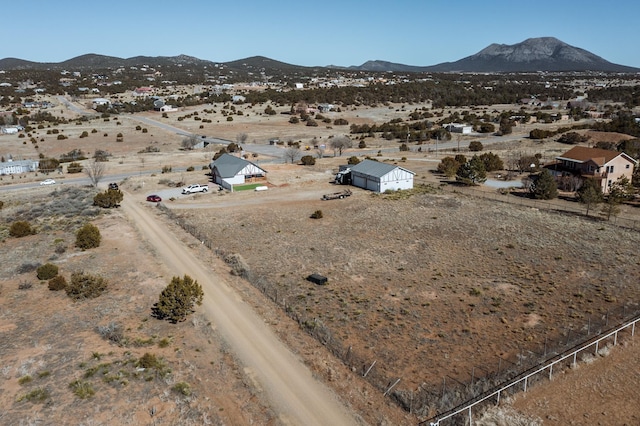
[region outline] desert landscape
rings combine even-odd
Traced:
[[[354,424],[416,424],[474,393],[488,389],[499,376],[539,361],[545,355],[606,328],[609,323],[638,312],[639,231],[607,221],[522,204],[514,193],[497,202],[497,189],[483,185],[471,194],[434,172],[441,158],[461,152],[479,136],[464,136],[435,152],[434,140],[400,153],[397,140],[366,138],[366,148],[350,148],[338,156],[328,148],[312,167],[285,163],[284,158],[260,153],[249,159],[267,170],[267,191],[220,192],[182,196],[180,186],[209,181],[207,165],[222,144],[183,150],[185,133],[237,142],[246,134],[245,151],[269,145],[271,139],[300,143],[302,154],[320,157],[314,146],[349,133],[349,126],[322,125],[315,127],[289,124],[286,106],[273,105],[279,115],[263,115],[264,105],[242,105],[243,114],[226,121],[222,104],[186,107],[165,116],[156,111],[99,118],[81,101],[75,105],[87,118],[59,103],[50,112],[69,121],[32,130],[31,139],[0,135],[0,144],[17,159],[43,154],[56,158],[75,149],[90,154],[101,149],[109,154],[106,175],[97,189],[77,184],[78,175],[61,173],[2,176],[0,297],[3,374],[0,421],[6,424],[67,424],[70,408],[84,424],[288,424],[265,389],[233,351],[203,306],[186,321],[174,325],[151,317],[151,308],[172,276],[190,272],[172,269],[160,248],[150,243],[130,213],[133,204],[159,226],[158,231],[178,238],[181,250],[199,261],[255,311],[286,346],[353,414]],[[640,414],[635,406],[602,399],[606,409],[588,406],[594,395],[631,402],[640,382],[637,373],[638,344],[628,335],[622,343],[565,371],[507,402],[527,424],[635,424]],[[321,195],[339,190],[332,182],[336,171],[350,156],[374,158],[415,171],[415,189],[382,195],[354,188],[351,198],[322,202]],[[108,292],[95,299],[74,301],[36,278],[37,267],[48,262],[58,265],[63,276],[81,270],[104,276],[109,283]],[[539,154],[547,162],[567,149],[565,144],[527,139],[531,124],[500,140],[482,139],[486,150],[507,157],[510,153]],[[357,124],[389,122],[432,105],[357,106],[324,115]],[[125,195],[122,208],[105,210],[92,206],[93,195],[116,180]],[[87,221],[97,225],[103,238],[99,248],[84,251],[74,247],[75,231]],[[30,221],[38,232],[23,238],[9,237],[9,226],[16,220]],[[630,139],[628,135],[580,130],[595,141]],[[637,207],[624,205],[618,217],[638,220]],[[306,279],[315,272],[329,278],[321,287]],[[47,177],[57,180],[54,187],[31,185]],[[163,195],[161,205],[144,201],[151,193]],[[577,203],[560,199],[553,203],[575,207]],[[491,110],[510,109],[511,105],[494,105]],[[309,217],[321,209],[322,219]],[[151,357],[156,363],[141,367]]]

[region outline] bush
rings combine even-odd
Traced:
[[[76,236],[76,241],[75,246],[83,250],[92,248],[99,247],[101,241],[101,237],[99,229],[95,225],[88,223],[81,228],[77,231]]]
[[[201,286],[187,275],[182,278],[174,276],[169,284],[161,293],[158,301],[155,305],[153,312],[156,317],[160,319],[166,319],[174,323],[185,320],[188,314],[192,313],[196,304],[201,306],[203,297],[203,291]]]
[[[107,288],[107,282],[103,277],[82,273],[84,272],[74,272],[71,276],[71,281],[66,288],[66,292],[68,296],[75,300],[93,298],[100,296]]]
[[[110,322],[109,324],[102,326],[98,326],[97,329],[98,333],[105,339],[117,344],[123,343],[124,339],[123,327],[119,324],[114,322]]]
[[[85,138],[88,137],[88,133],[87,131],[83,131],[79,137],[81,138]]]
[[[364,140],[360,140],[358,147],[358,148],[363,149],[367,147],[366,142]]]
[[[86,399],[95,396],[95,391],[90,383],[85,381],[75,380],[69,384],[69,386],[77,397],[81,399]]]
[[[187,172],[191,172],[195,170],[196,169],[192,166],[189,166],[186,170]]]
[[[9,231],[9,235],[13,237],[19,238],[34,234],[37,232],[31,226],[29,222],[25,221],[15,221],[10,227]]]
[[[83,167],[80,163],[76,162],[71,162],[67,167],[67,172],[70,174],[78,173],[82,172],[83,168]]]
[[[180,382],[175,384],[172,388],[173,391],[185,396],[190,396],[192,393],[191,388],[189,384],[185,382]]]
[[[307,119],[306,124],[306,126],[317,127],[318,125],[318,124],[315,120],[311,119]]]
[[[123,194],[120,190],[114,189],[108,189],[101,193],[95,194],[93,201],[93,205],[104,208],[111,208],[118,207],[120,203],[123,199]]]
[[[469,151],[475,152],[482,151],[483,149],[483,144],[479,141],[471,141],[469,144]]]
[[[67,286],[68,285],[66,280],[63,276],[59,275],[50,279],[48,283],[48,289],[52,291],[55,291],[66,290]]]
[[[37,278],[41,280],[48,280],[53,278],[58,275],[58,266],[48,263],[37,268]]]
[[[320,210],[316,210],[315,213],[314,211],[310,217],[313,219],[321,219],[323,216],[323,212]]]
[[[301,157],[301,161],[303,165],[310,166],[315,165],[316,160],[315,157],[314,157],[310,155],[306,155]]]
[[[347,164],[351,165],[355,165],[360,163],[360,161],[356,156],[352,156],[348,158],[347,163]]]
[[[333,123],[335,125],[348,125],[349,123],[346,119],[342,118],[337,118],[339,119],[335,119]]]

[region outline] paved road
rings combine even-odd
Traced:
[[[256,380],[269,400],[281,423],[287,425],[358,425],[354,416],[341,404],[330,390],[314,378],[306,366],[280,342],[274,334],[246,303],[230,288],[223,278],[193,255],[191,251],[156,220],[149,210],[151,205],[143,206],[131,194],[126,194],[121,208],[129,217],[149,244],[156,249],[157,255],[176,276],[189,275],[201,284],[204,291],[203,310],[247,370],[249,376]]]

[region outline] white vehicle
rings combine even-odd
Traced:
[[[182,194],[189,194],[201,192],[207,192],[208,190],[208,185],[192,184],[182,189]]]
[[[47,179],[45,180],[40,182],[40,185],[52,185],[56,183],[54,179]]]

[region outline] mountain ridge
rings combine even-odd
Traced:
[[[512,45],[493,43],[474,54],[453,62],[446,62],[429,66],[415,66],[380,60],[370,60],[358,66],[300,66],[279,61],[262,56],[254,56],[229,62],[215,62],[182,54],[177,56],[137,56],[129,58],[121,58],[92,53],[78,56],[58,63],[43,63],[14,58],[0,59],[0,70],[24,69],[113,68],[124,66],[188,65],[205,67],[223,65],[233,69],[250,69],[256,71],[286,70],[290,72],[325,69],[377,72],[497,72],[535,72],[539,71],[560,72],[580,72],[585,71],[635,73],[640,72],[638,68],[612,63],[584,49],[572,46],[553,37],[526,38],[523,42]]]

